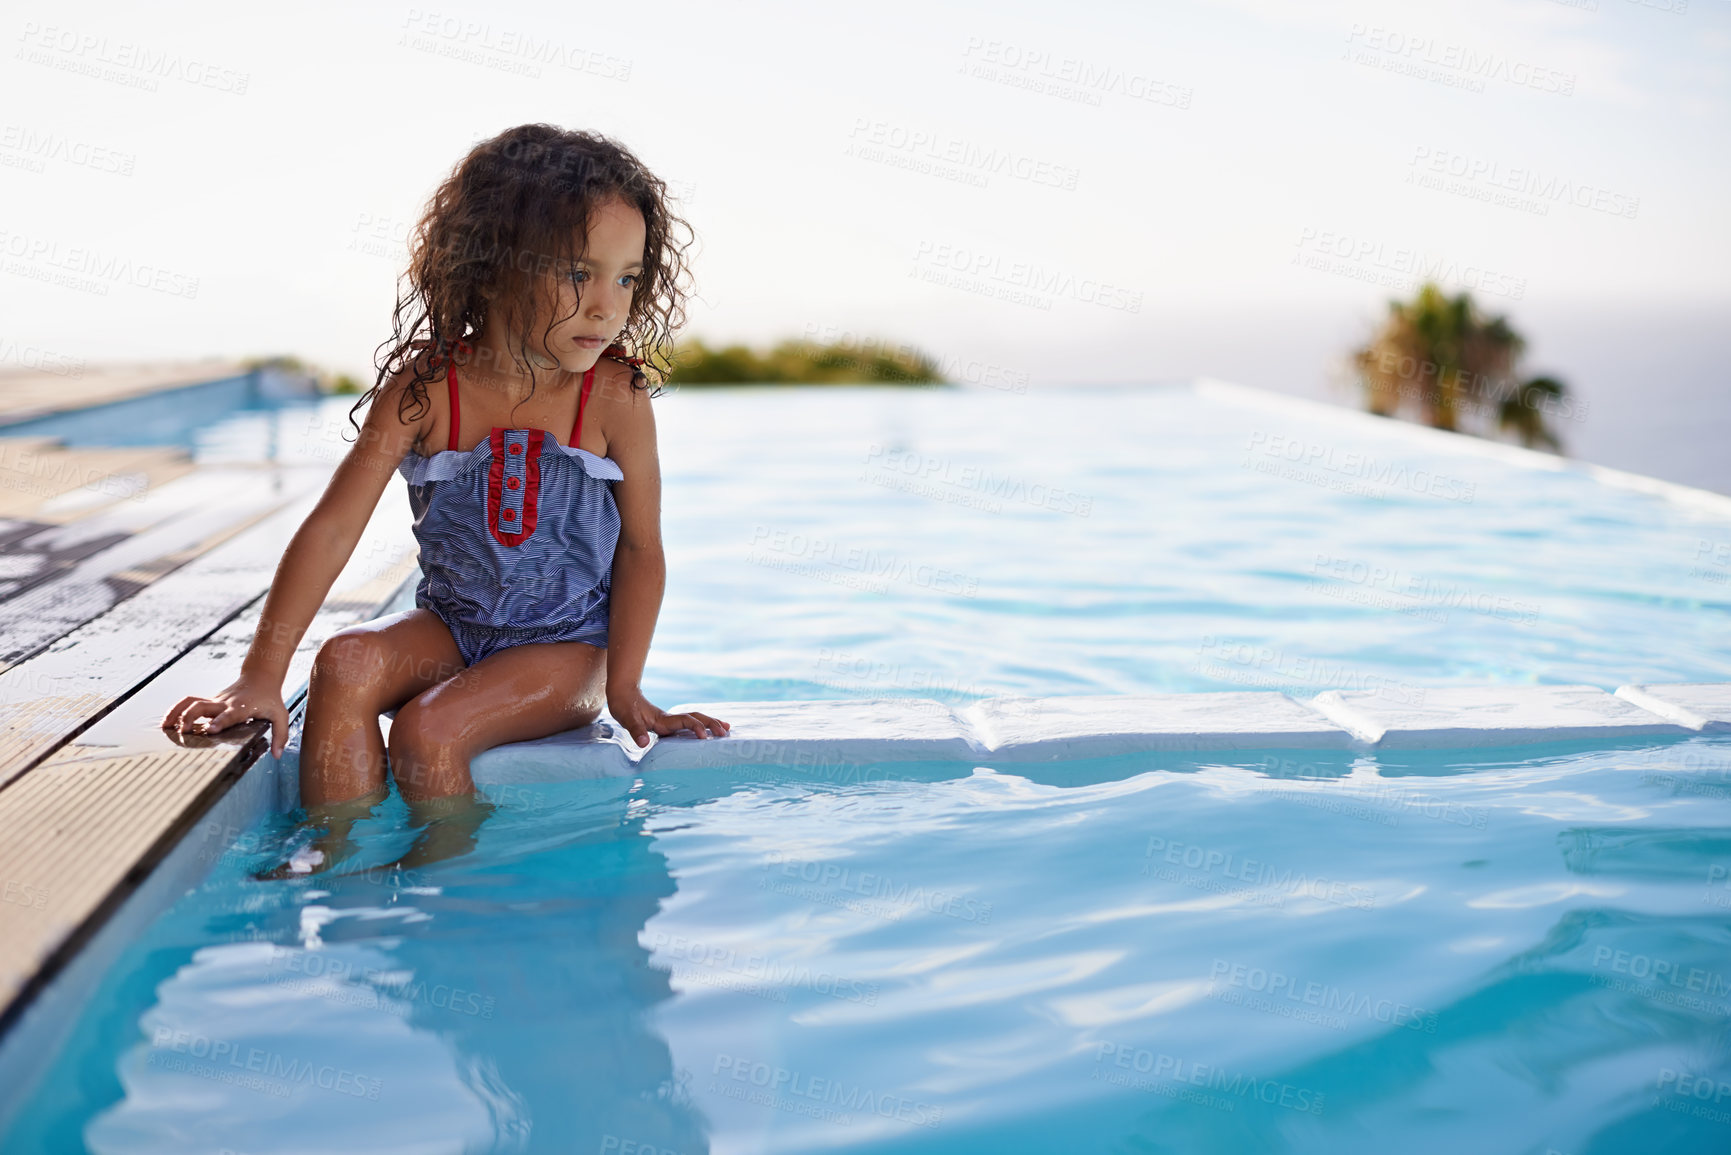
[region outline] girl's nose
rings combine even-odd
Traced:
[[[590,317],[599,320],[610,319],[620,312],[618,297],[621,295],[617,292],[612,291],[596,295],[591,300]]]

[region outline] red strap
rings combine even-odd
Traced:
[[[458,449],[459,443],[460,410],[457,380],[453,361],[447,359],[447,377],[451,415],[451,423],[448,448],[454,451]]]
[[[580,439],[583,413],[592,387],[595,368],[593,365],[585,374],[583,379],[578,412],[568,445],[572,447],[578,447]]]

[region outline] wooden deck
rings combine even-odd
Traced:
[[[247,465],[197,468],[179,452],[159,449],[68,450],[35,438],[0,438],[0,1031],[6,1027],[214,802],[269,748],[263,724],[250,724],[209,739],[175,743],[158,726],[168,706],[191,692],[215,693],[236,676],[282,550],[325,486],[328,468]],[[284,687],[295,710],[316,648],[337,629],[376,616],[415,572],[416,556],[403,487],[392,486],[298,651]],[[138,381],[114,372],[103,401],[150,391]],[[41,393],[19,405],[0,405],[0,418],[42,401]],[[211,378],[209,364],[175,386]]]

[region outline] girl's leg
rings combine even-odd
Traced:
[[[389,744],[391,770],[406,801],[413,806],[427,800],[474,794],[468,763],[478,753],[502,743],[534,739],[589,724],[598,716],[605,701],[605,650],[582,642],[524,644],[491,654],[457,675],[423,690],[399,709],[392,726]]]
[[[446,625],[430,610],[418,608],[339,631],[321,646],[312,668],[300,755],[301,802],[308,811],[329,811],[329,817],[345,825],[385,796],[385,745],[378,720],[383,712],[400,707],[420,693],[462,673],[466,667]]]

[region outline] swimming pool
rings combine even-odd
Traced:
[[[1618,748],[1362,756],[1328,751],[1155,756],[1039,764],[855,764],[814,774],[761,766],[490,788],[499,806],[467,856],[405,871],[384,869],[413,838],[394,802],[362,831],[350,878],[258,883],[248,869],[277,860],[300,838],[282,816],[249,833],[113,967],[5,1149],[121,1151],[1145,1151],[1724,1151],[1731,1003],[1731,739]]]
[[[69,446],[170,446],[182,448],[204,463],[278,460],[278,432],[295,428],[295,415],[330,406],[328,400],[317,395],[310,377],[267,368],[235,376],[212,379],[91,407],[76,408],[0,425],[0,436],[51,437]]]
[[[1731,681],[1731,499],[1656,483],[1649,493],[1543,457],[1385,420],[1225,387],[1000,391],[826,387],[822,389],[684,389],[657,400],[670,580],[645,687],[658,700],[742,700],[904,696],[963,702],[996,696],[1270,689],[1306,696],[1329,690],[1380,690],[1393,699],[1439,685]],[[196,459],[334,465],[347,448],[349,397],[310,406],[245,412],[199,430]]]
[[[1731,736],[1706,734],[1448,750],[1280,748],[1093,758],[785,759],[571,782],[547,767],[485,786],[496,807],[465,854],[403,870],[383,869],[417,839],[396,799],[358,829],[349,878],[252,881],[305,839],[287,814],[216,839],[225,850],[109,966],[2,1144],[6,1150],[183,1151],[1183,1151],[1723,1151],[1731,1142]],[[1254,689],[1355,692],[1404,709],[1450,686],[1731,680],[1725,591],[1731,519],[1715,499],[1621,485],[1413,431],[1215,392],[1168,389],[999,394],[885,390],[684,392],[660,403],[670,588],[646,689],[661,702],[928,697],[1011,709],[1009,696]],[[279,443],[315,459],[333,444],[319,413],[287,417]]]

